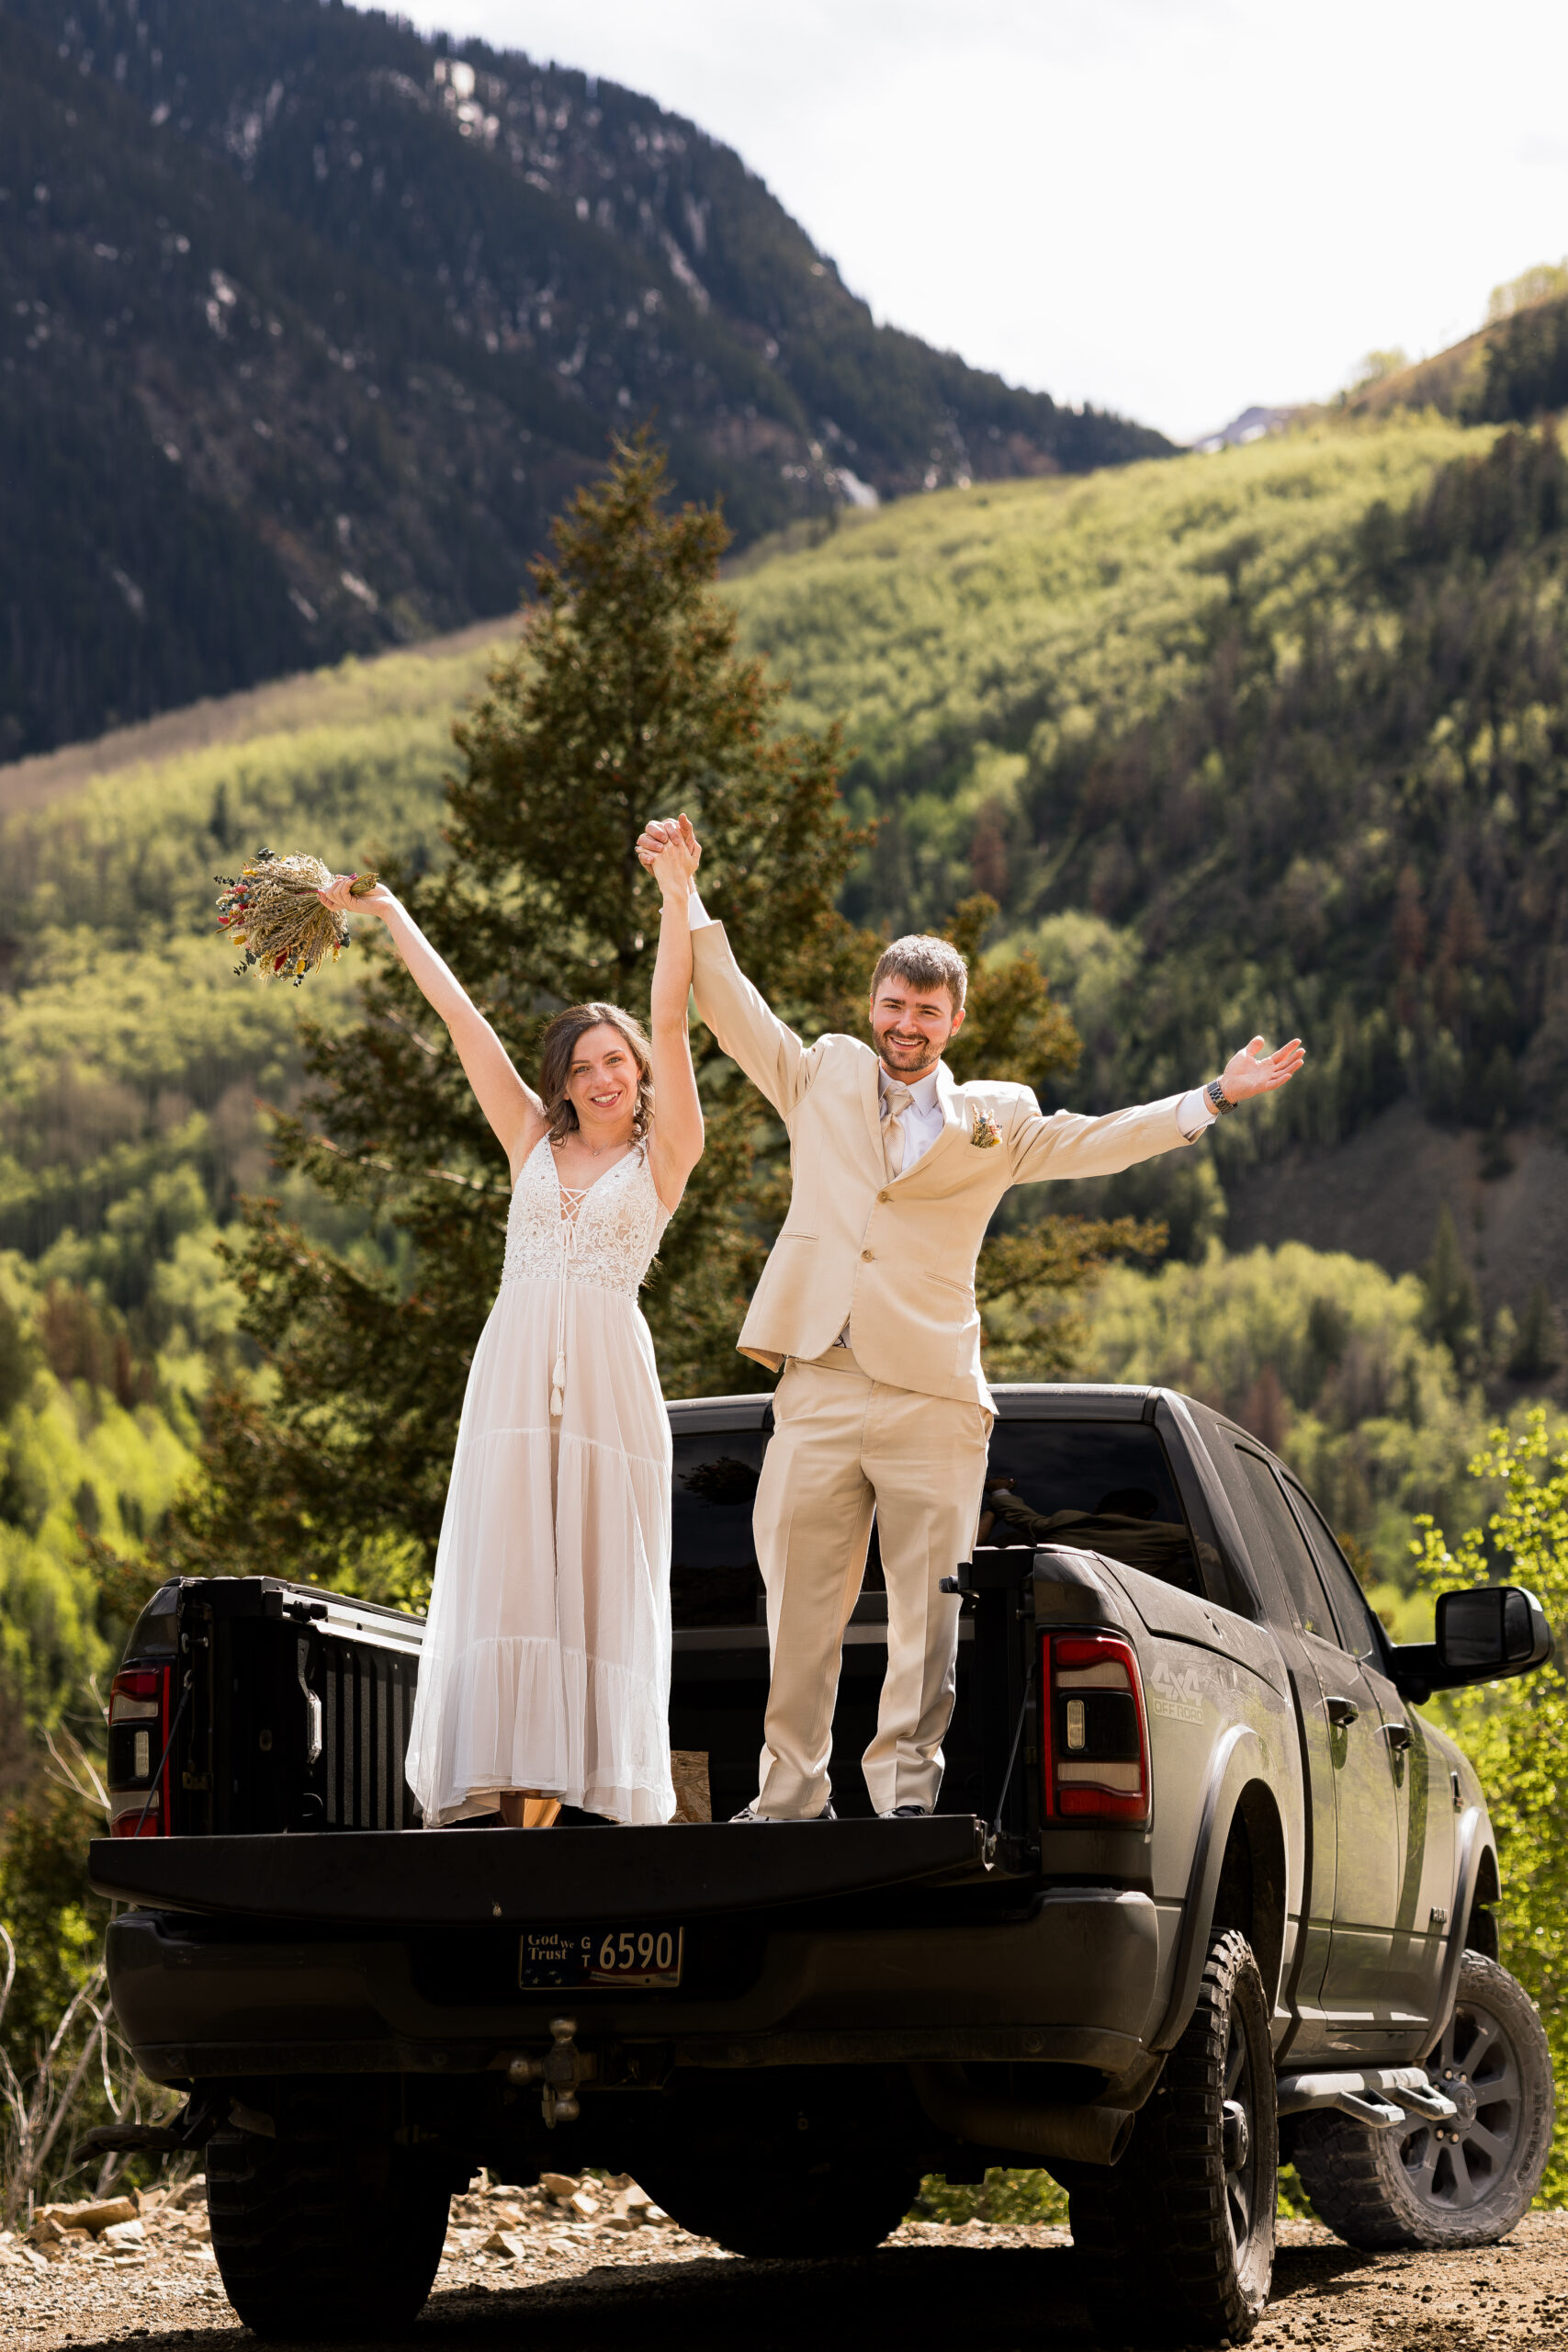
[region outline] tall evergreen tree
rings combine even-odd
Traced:
[[[1541,1380],[1549,1377],[1562,1363],[1561,1334],[1545,1284],[1537,1283],[1532,1290],[1515,1345],[1506,1367],[1512,1377],[1522,1380]]]
[[[647,817],[688,809],[705,844],[701,887],[757,984],[802,1033],[863,1028],[869,973],[880,943],[840,917],[833,900],[858,847],[836,797],[838,740],[777,732],[772,718],[781,690],[735,650],[736,619],[713,585],[727,531],[712,510],[665,511],[663,459],[645,438],[619,447],[606,481],[581,492],[556,527],[554,559],[539,563],[519,644],[454,730],[463,769],[448,785],[450,863],[439,876],[402,886],[416,916],[527,1073],[546,1019],[563,1003],[606,996],[645,1014],[656,941],[657,897],[634,852]],[[508,1172],[441,1025],[377,933],[358,1023],[340,1033],[306,1025],[311,1088],[299,1115],[279,1123],[279,1161],[407,1236],[413,1274],[406,1285],[302,1238],[270,1201],[252,1204],[233,1264],[245,1298],[244,1323],[276,1374],[269,1395],[224,1394],[210,1416],[205,1484],[175,1518],[172,1556],[185,1567],[260,1565],[391,1591],[418,1589],[433,1557],[467,1370],[502,1270]],[[765,1379],[733,1346],[749,1294],[788,1193],[784,1137],[746,1082],[699,1026],[694,1038],[708,1140],[645,1296],[667,1395],[723,1391]],[[976,973],[955,1067],[1040,1080],[1072,1066],[1078,1042],[1031,958]],[[1007,1291],[1070,1288],[1125,1231],[1057,1228],[1008,1245]],[[958,910],[951,933],[974,958],[996,905],[981,897]]]
[[[1461,1251],[1451,1214],[1446,1203],[1440,1209],[1431,1254],[1421,1275],[1425,1299],[1423,1327],[1427,1336],[1444,1344],[1461,1374],[1469,1369],[1474,1357],[1480,1328],[1480,1308],[1474,1282]]]

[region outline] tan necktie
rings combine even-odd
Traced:
[[[915,1100],[910,1088],[900,1083],[889,1083],[882,1091],[880,1106],[886,1175],[892,1181],[901,1174],[904,1166],[906,1139],[903,1125],[904,1115]]]

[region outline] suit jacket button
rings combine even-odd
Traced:
[[[863,1261],[873,1261],[874,1253],[867,1249],[861,1253]]]
[[[876,1198],[879,1204],[886,1204],[890,1198],[890,1193],[885,1190],[878,1193]]]

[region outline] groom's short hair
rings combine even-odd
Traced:
[[[882,953],[872,975],[871,996],[874,1002],[885,980],[890,976],[904,979],[919,989],[946,989],[956,1014],[964,1009],[968,968],[959,950],[945,939],[925,934],[908,934],[891,943]]]

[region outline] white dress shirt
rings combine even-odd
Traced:
[[[926,1153],[942,1131],[942,1113],[937,1100],[937,1070],[935,1067],[914,1081],[893,1079],[879,1060],[878,1069],[879,1097],[885,1097],[890,1084],[907,1085],[913,1100],[902,1115],[901,1125],[904,1144],[902,1171],[907,1173]]]
[[[903,1167],[908,1171],[928,1151],[942,1131],[942,1118],[936,1098],[936,1073],[934,1069],[911,1086],[914,1102],[902,1121],[905,1142]],[[1178,1123],[1186,1138],[1190,1142],[1214,1123],[1216,1114],[1203,1087],[1191,1089],[1179,1103]],[[713,923],[694,888],[688,898],[688,925],[694,932]],[[879,1089],[885,1091],[891,1080],[879,1061]]]

